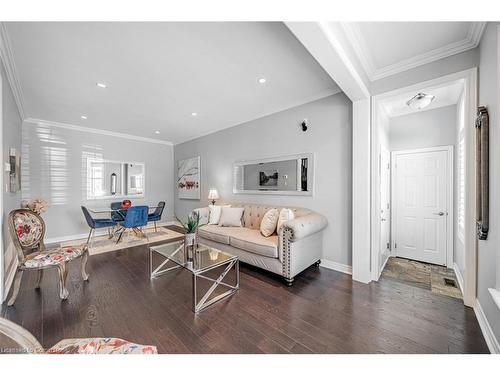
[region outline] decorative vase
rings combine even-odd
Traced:
[[[185,253],[186,262],[193,262],[194,254],[197,241],[197,234],[196,232],[194,233],[186,233],[184,241]]]
[[[126,210],[131,207],[132,203],[130,200],[123,200],[122,203],[122,209]]]

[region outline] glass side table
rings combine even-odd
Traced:
[[[192,288],[193,310],[196,313],[221,300],[234,294],[239,288],[239,261],[237,257],[209,246],[201,244],[195,245],[192,259],[187,258],[183,240],[174,242],[150,247],[150,261],[149,265],[150,277],[152,279],[176,269],[183,268],[192,273]],[[199,278],[207,280],[212,282],[212,284],[204,295],[198,301],[198,287],[197,282]],[[222,280],[227,276],[232,269],[235,273],[235,285],[228,284]],[[230,289],[214,297],[210,298],[213,293],[220,284]],[[225,266],[216,279],[210,277],[205,274],[208,272]],[[158,258],[162,260],[158,263]]]

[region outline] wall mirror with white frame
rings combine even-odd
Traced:
[[[144,197],[145,191],[145,164],[136,162],[127,162],[97,159],[87,159],[87,166],[86,182],[87,190],[87,200],[121,198],[133,198]]]
[[[253,194],[298,195],[310,196],[313,194],[314,166],[314,153],[298,154],[247,161],[239,161],[234,163],[233,172],[233,193],[238,194]]]

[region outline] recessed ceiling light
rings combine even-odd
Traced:
[[[262,84],[266,82],[266,78],[261,78],[257,81]]]
[[[430,105],[433,100],[434,100],[435,96],[430,94],[418,93],[413,97],[406,102],[406,103],[410,108],[415,109],[422,109]]]
[[[97,86],[100,88],[107,88],[107,85],[103,83],[99,82],[97,82],[96,85]]]
[[[155,133],[156,134],[160,134],[160,131],[156,130]]]
[[[195,116],[196,118],[197,114],[196,112],[192,112],[191,114],[194,118]]]
[[[81,119],[86,120],[88,117],[86,115],[82,115],[81,118]]]

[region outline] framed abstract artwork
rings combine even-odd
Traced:
[[[178,197],[181,199],[201,199],[200,188],[200,156],[191,158],[186,159],[178,161],[177,177],[177,181]]]

